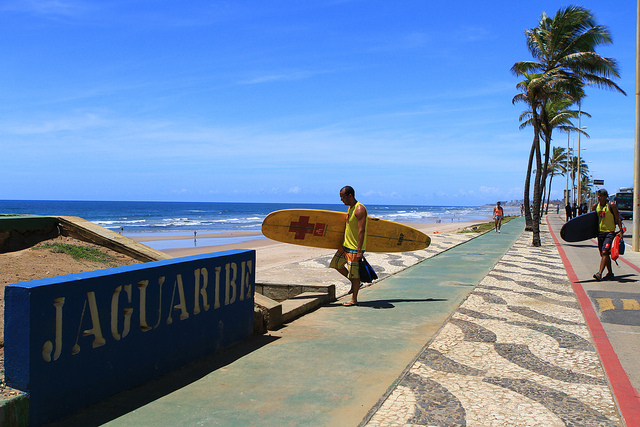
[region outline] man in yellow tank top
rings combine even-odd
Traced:
[[[367,221],[367,212],[366,207],[357,201],[355,197],[355,190],[349,186],[344,186],[340,192],[340,198],[343,203],[349,207],[343,247],[338,250],[330,263],[330,267],[335,269],[351,281],[351,300],[342,304],[345,306],[353,306],[357,305],[357,297],[361,282],[359,272],[359,264],[363,257],[366,247]]]
[[[599,189],[597,195],[598,202],[593,206],[592,210],[597,212],[599,221],[598,246],[601,258],[599,270],[593,277],[598,281],[605,280],[612,280],[614,277],[612,270],[610,254],[612,244],[616,234],[615,229],[617,224],[619,229],[618,234],[623,238],[623,227],[618,210],[616,205],[608,202],[608,193],[606,189]],[[602,274],[605,268],[609,271],[603,278]]]

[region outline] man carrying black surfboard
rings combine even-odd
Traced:
[[[619,229],[618,233],[622,239],[624,232],[622,222],[616,205],[608,202],[608,193],[606,189],[599,189],[597,193],[598,202],[593,206],[592,210],[597,212],[599,229],[598,238],[598,246],[601,258],[599,270],[593,277],[598,281],[605,280],[612,280],[614,277],[612,270],[610,254],[612,244],[616,234],[615,229],[617,224]],[[608,272],[605,277],[601,277],[605,267]]]
[[[345,232],[343,247],[338,250],[330,263],[330,267],[335,269],[351,281],[351,300],[342,304],[345,306],[357,306],[357,297],[361,282],[359,272],[359,268],[366,248],[367,226],[367,212],[366,207],[357,201],[355,197],[355,190],[350,186],[345,186],[340,191],[340,198],[343,203],[349,207]]]

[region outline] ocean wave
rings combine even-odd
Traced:
[[[296,208],[319,209],[346,212],[346,207],[338,204],[326,205],[300,205],[260,203],[247,203],[143,202],[76,202],[54,201],[16,201],[5,204],[5,210],[12,213],[49,214],[78,216],[110,229],[134,233],[154,232],[161,233],[225,232],[239,230],[260,230],[263,219],[270,213],[277,210]],[[493,206],[416,206],[366,205],[370,216],[388,220],[408,223],[445,221],[490,220]],[[519,214],[519,206],[505,206],[506,214],[514,210]]]
[[[111,225],[133,225],[137,224],[144,223],[147,221],[145,220],[130,220],[123,219],[119,220],[99,220],[91,221],[99,225],[107,227]]]

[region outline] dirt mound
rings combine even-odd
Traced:
[[[140,261],[101,246],[68,237],[59,236],[59,237],[41,242],[34,246],[19,251],[0,254],[0,396],[0,400],[19,393],[16,391],[5,387],[4,378],[4,289],[6,285],[27,281],[64,275],[97,270],[140,263]]]

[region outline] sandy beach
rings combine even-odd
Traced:
[[[260,232],[231,232],[229,233],[206,234],[198,235],[194,244],[194,235],[176,236],[150,236],[146,235],[132,236],[134,240],[144,243],[156,241],[177,241],[184,242],[184,246],[179,248],[163,249],[162,251],[174,257],[180,257],[236,249],[256,249],[257,265],[257,271],[263,270],[312,259],[334,253],[334,250],[301,246],[282,243],[265,238]],[[482,221],[456,221],[452,222],[430,223],[405,223],[429,235],[451,233],[484,222]],[[207,238],[207,244],[220,238],[222,242],[229,238],[241,237],[248,238],[255,236],[255,239],[239,243],[214,245],[201,245],[197,242]]]

